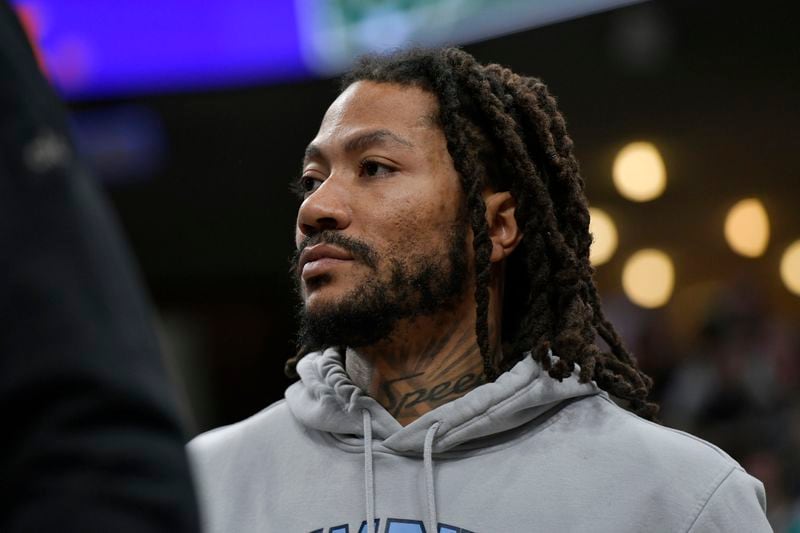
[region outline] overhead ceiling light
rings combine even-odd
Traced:
[[[800,240],[797,240],[787,247],[782,256],[780,264],[780,272],[782,280],[788,290],[800,297]]]
[[[642,202],[651,200],[661,195],[666,187],[666,171],[664,162],[658,150],[651,142],[633,142],[621,149],[614,161],[612,172],[613,181],[617,189],[622,196],[633,201]]]
[[[637,251],[626,261],[623,271],[622,280],[623,288],[626,295],[633,303],[646,308],[654,308],[662,306],[668,302],[673,292],[675,275],[672,261],[667,254],[662,251],[650,248]]]
[[[768,244],[769,238],[769,222],[766,210],[760,200],[753,198],[749,198],[737,202],[729,211],[725,220],[724,233],[727,242],[734,252],[747,257],[757,257],[763,254]]]
[[[610,215],[603,210],[595,207],[589,207],[590,221],[589,230],[593,238],[590,250],[590,261],[592,265],[597,266],[608,262],[613,255],[617,248],[618,240],[617,230],[613,220]]]

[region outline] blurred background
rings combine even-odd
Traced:
[[[136,255],[157,311],[157,325],[191,434],[242,419],[280,398],[289,382],[283,375],[284,360],[293,354],[295,300],[288,276],[296,203],[287,185],[298,174],[303,150],[337,91],[336,77],[358,53],[414,45],[459,44],[483,62],[496,62],[544,79],[558,97],[575,143],[592,208],[593,262],[607,312],[643,368],[657,380],[653,398],[662,404],[662,423],[699,435],[723,448],[766,484],[770,519],[776,531],[800,532],[800,125],[800,40],[791,3],[573,0],[208,0],[200,4],[186,0],[143,2],[135,0],[20,0],[13,2],[28,31],[43,68],[70,106],[74,131],[84,159],[108,191]]]

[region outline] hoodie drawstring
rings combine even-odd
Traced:
[[[434,478],[432,451],[435,435],[441,423],[437,422],[430,427],[425,436],[423,454],[428,506],[428,531],[431,533],[437,533],[438,528],[438,524],[436,508]]]
[[[373,452],[372,437],[372,424],[369,409],[362,409],[364,442],[365,474],[365,495],[367,516],[366,521],[366,532],[369,533],[374,528],[375,518],[374,487]],[[438,523],[436,506],[432,451],[434,439],[440,423],[436,421],[428,430],[425,436],[423,455],[427,497],[428,517],[428,523],[427,530],[432,533],[436,533],[438,529]]]
[[[366,518],[366,533],[370,533],[374,527],[375,516],[374,493],[373,451],[372,446],[372,429],[371,416],[368,409],[362,409],[363,421],[364,445],[365,469],[365,493],[367,517]]]

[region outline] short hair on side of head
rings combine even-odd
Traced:
[[[589,257],[590,242],[588,203],[573,146],[555,99],[541,80],[517,74],[497,64],[482,64],[459,48],[405,50],[388,55],[364,55],[342,79],[342,90],[359,80],[419,87],[435,95],[439,106],[436,122],[442,129],[466,198],[468,219],[472,229],[475,263],[476,334],[487,380],[493,380],[528,353],[554,378],[560,380],[570,377],[578,364],[580,382],[595,381],[601,388],[624,402],[627,408],[645,418],[654,419],[659,407],[648,399],[653,380],[642,371],[603,312]],[[502,360],[498,362],[490,350],[488,315],[491,246],[482,194],[487,185],[496,190],[508,190],[517,201],[516,218],[524,236],[516,250],[506,259],[506,290],[503,301]],[[291,375],[305,351],[302,347],[287,364],[286,371]],[[604,353],[596,343],[598,335],[611,349]],[[558,358],[552,361],[549,354],[551,350]]]

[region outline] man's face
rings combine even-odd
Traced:
[[[347,88],[327,110],[318,133],[306,151],[300,186],[307,193],[298,213],[296,232],[298,289],[303,301],[301,312],[301,340],[308,344],[364,346],[386,337],[398,319],[431,314],[454,307],[464,299],[471,262],[460,184],[441,129],[435,123],[436,97],[416,87],[360,81]]]

